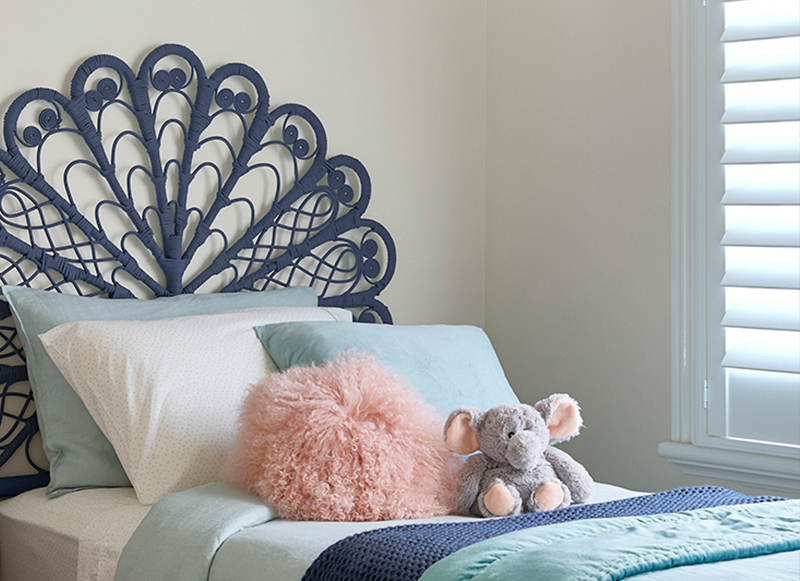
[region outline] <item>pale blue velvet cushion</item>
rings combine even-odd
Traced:
[[[209,314],[225,311],[261,307],[296,306],[317,306],[317,297],[314,289],[302,287],[260,292],[205,294],[189,294],[151,300],[90,298],[13,286],[3,286],[2,291],[10,306],[25,352],[29,378],[34,397],[44,450],[50,464],[50,482],[46,490],[47,497],[54,497],[70,491],[91,487],[131,486],[129,481],[110,443],[96,424],[81,400],[58,370],[46,352],[38,336],[63,323],[87,320],[152,320],[183,316]]]
[[[484,409],[500,403],[519,403],[518,399],[508,382],[489,339],[479,327],[450,325],[412,326],[327,322],[275,323],[257,327],[256,332],[269,354],[280,368],[286,369],[294,365],[320,364],[336,358],[339,353],[353,349],[358,352],[375,354],[386,365],[411,384],[445,417],[458,406],[469,405]]]

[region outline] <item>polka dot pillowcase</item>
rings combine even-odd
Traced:
[[[82,321],[63,324],[39,336],[53,361],[86,406],[94,420],[111,443],[141,503],[152,504],[164,495],[222,479],[223,468],[236,436],[241,403],[248,388],[277,369],[253,331],[254,326],[268,323],[311,320],[351,320],[350,312],[342,309],[313,307],[265,307],[223,313],[147,321]]]

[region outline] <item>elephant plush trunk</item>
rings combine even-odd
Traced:
[[[505,456],[507,461],[515,468],[519,470],[527,470],[537,464],[541,459],[544,446],[544,441],[533,432],[525,430],[516,434],[510,439],[507,447]]]

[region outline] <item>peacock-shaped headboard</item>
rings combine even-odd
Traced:
[[[94,55],[78,67],[72,79],[69,98],[52,89],[34,89],[17,96],[4,115],[4,149],[0,147],[0,282],[86,296],[154,298],[185,293],[254,291],[291,286],[311,286],[317,290],[320,305],[351,308],[359,321],[391,323],[390,311],[377,298],[395,273],[395,247],[384,226],[363,216],[371,196],[370,176],[358,159],[345,155],[327,156],[327,138],[321,122],[308,108],[294,103],[270,107],[267,85],[253,68],[240,63],[224,64],[208,75],[200,59],[185,46],[171,44],[158,47],[145,57],[137,73],[118,57]],[[22,353],[7,304],[0,301],[0,466],[16,454],[24,454],[31,468],[19,476],[0,478],[5,495],[47,483],[47,474],[32,454],[37,426]]]

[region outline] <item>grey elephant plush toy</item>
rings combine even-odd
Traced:
[[[576,436],[583,423],[577,402],[566,394],[554,394],[532,406],[525,404],[495,406],[485,412],[471,407],[459,407],[449,415],[444,428],[445,442],[450,449],[459,454],[482,453],[469,456],[459,472],[457,498],[459,512],[486,517],[504,516],[543,510],[550,510],[588,501],[594,492],[594,482],[584,467],[564,452],[551,446]]]

